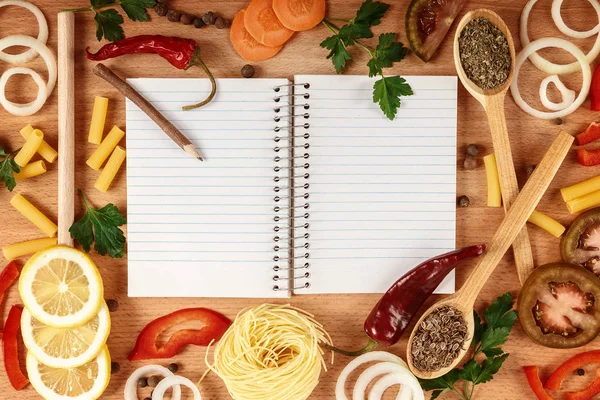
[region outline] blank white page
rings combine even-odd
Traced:
[[[274,166],[287,167],[286,159],[274,165],[274,106],[287,103],[287,86],[275,94],[273,86],[289,84],[286,79],[217,79],[218,91],[214,100],[206,106],[192,111],[181,111],[181,106],[196,103],[208,94],[210,85],[207,79],[128,79],[130,83],[192,141],[205,159],[203,163],[185,153],[136,106],[128,100],[126,105],[127,133],[128,240],[128,279],[130,296],[170,297],[285,297],[290,294],[285,291],[273,292],[274,242]],[[284,95],[282,102],[274,103],[274,95]]]
[[[455,248],[457,94],[457,78],[428,76],[405,77],[412,87],[415,95],[402,98],[402,104],[395,121],[389,121],[372,101],[373,79],[359,76],[295,76],[295,83],[309,82],[309,130],[310,138],[299,142],[309,144],[309,195],[310,287],[296,293],[378,293],[386,291],[398,278],[424,260]],[[438,289],[438,293],[454,292],[454,275],[450,275]]]

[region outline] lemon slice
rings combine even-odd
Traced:
[[[106,346],[104,348],[96,358],[90,362],[81,366],[72,368],[55,368],[47,366],[39,362],[30,351],[28,352],[26,360],[26,368],[30,382],[36,391],[46,400],[96,400],[103,394],[110,380],[110,355]]]
[[[71,368],[83,365],[94,359],[103,349],[110,331],[110,319],[108,307],[103,303],[98,314],[85,324],[77,327],[67,328],[54,328],[40,322],[33,318],[29,310],[25,307],[21,320],[21,329],[25,346],[35,357],[38,361],[45,365],[57,368]]]
[[[103,300],[103,286],[102,279],[94,263],[86,254],[72,248],[64,246],[55,246],[39,252],[32,256],[23,268],[19,282],[19,291],[24,304],[34,318],[46,325],[54,327],[72,327],[84,324],[96,315],[100,310]]]

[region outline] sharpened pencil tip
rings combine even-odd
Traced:
[[[205,160],[201,157],[197,157],[197,159],[203,162]]]

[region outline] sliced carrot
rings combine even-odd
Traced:
[[[230,38],[235,49],[241,57],[248,61],[261,61],[272,57],[278,53],[281,50],[282,46],[272,47],[265,46],[254,39],[246,29],[244,23],[244,18],[245,10],[240,10],[236,15],[231,25],[230,32]]]
[[[252,0],[245,12],[244,19],[245,26],[249,33],[260,43],[270,47],[282,46],[295,32],[283,26],[275,14],[272,7],[272,0]]]
[[[294,31],[303,31],[308,30],[316,26],[325,18],[326,6],[325,0],[273,0],[272,7],[277,17],[285,27]]]

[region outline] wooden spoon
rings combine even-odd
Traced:
[[[497,164],[504,208],[507,212],[518,195],[518,184],[515,172],[506,123],[504,107],[505,96],[510,86],[515,68],[515,52],[513,40],[510,32],[502,19],[495,13],[486,9],[479,9],[467,13],[459,22],[454,39],[454,60],[458,76],[464,86],[471,95],[480,102],[486,112],[490,128]],[[491,90],[483,90],[470,80],[464,70],[460,61],[459,44],[460,35],[464,27],[472,20],[479,17],[483,17],[487,19],[501,31],[506,36],[512,60],[510,73],[505,83]],[[529,274],[533,271],[534,262],[527,229],[524,225],[513,243],[513,248],[519,281],[522,285]]]
[[[426,311],[415,325],[408,342],[407,351],[407,362],[412,372],[418,377],[425,379],[433,379],[445,374],[456,366],[468,351],[470,341],[474,332],[473,305],[480,291],[532,213],[548,187],[569,150],[574,138],[569,134],[561,132],[556,138],[538,166],[514,202],[500,226],[493,237],[486,253],[479,261],[477,265],[460,290],[453,295],[435,304]],[[450,366],[433,372],[423,372],[414,367],[411,349],[415,334],[425,317],[426,317],[441,306],[451,306],[461,311],[468,327],[467,341],[459,354]]]

